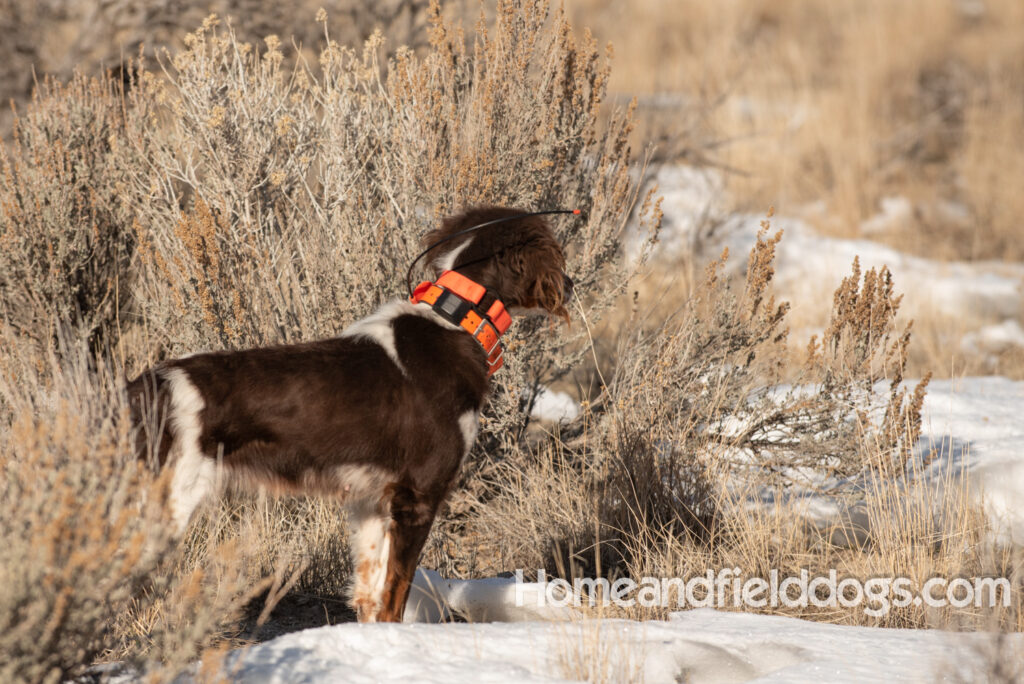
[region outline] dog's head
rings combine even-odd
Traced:
[[[494,292],[512,314],[545,313],[569,320],[566,305],[572,294],[573,282],[565,273],[565,256],[548,223],[540,216],[530,216],[485,227],[450,240],[427,253],[429,261],[438,274],[445,270],[454,270]],[[521,209],[498,207],[480,207],[470,209],[459,215],[444,219],[440,228],[424,237],[424,247],[475,225],[524,213]]]

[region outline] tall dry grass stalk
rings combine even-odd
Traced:
[[[614,626],[603,624],[599,619],[581,624],[568,623],[563,632],[557,636],[560,650],[558,664],[561,675],[567,679],[587,682],[593,684],[619,683],[639,684],[645,681],[643,666],[644,658],[643,645],[623,640],[622,636]]]

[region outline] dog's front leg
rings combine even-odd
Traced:
[[[429,534],[439,502],[436,497],[426,496],[407,487],[397,487],[391,500],[391,522],[388,534],[390,541],[386,575],[378,620],[384,622],[401,622],[409,592],[421,551]]]

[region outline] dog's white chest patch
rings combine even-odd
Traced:
[[[467,411],[458,418],[458,422],[464,443],[464,456],[469,453],[474,443],[478,433],[479,425],[479,413],[476,411]]]

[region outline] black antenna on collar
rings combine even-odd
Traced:
[[[456,232],[431,244],[424,250],[411,262],[407,272],[406,282],[409,295],[412,296],[413,290],[411,285],[412,273],[417,262],[424,256],[436,247],[449,241],[473,231],[496,224],[538,215],[565,214],[581,215],[581,209],[557,209],[523,213],[485,222]]]

